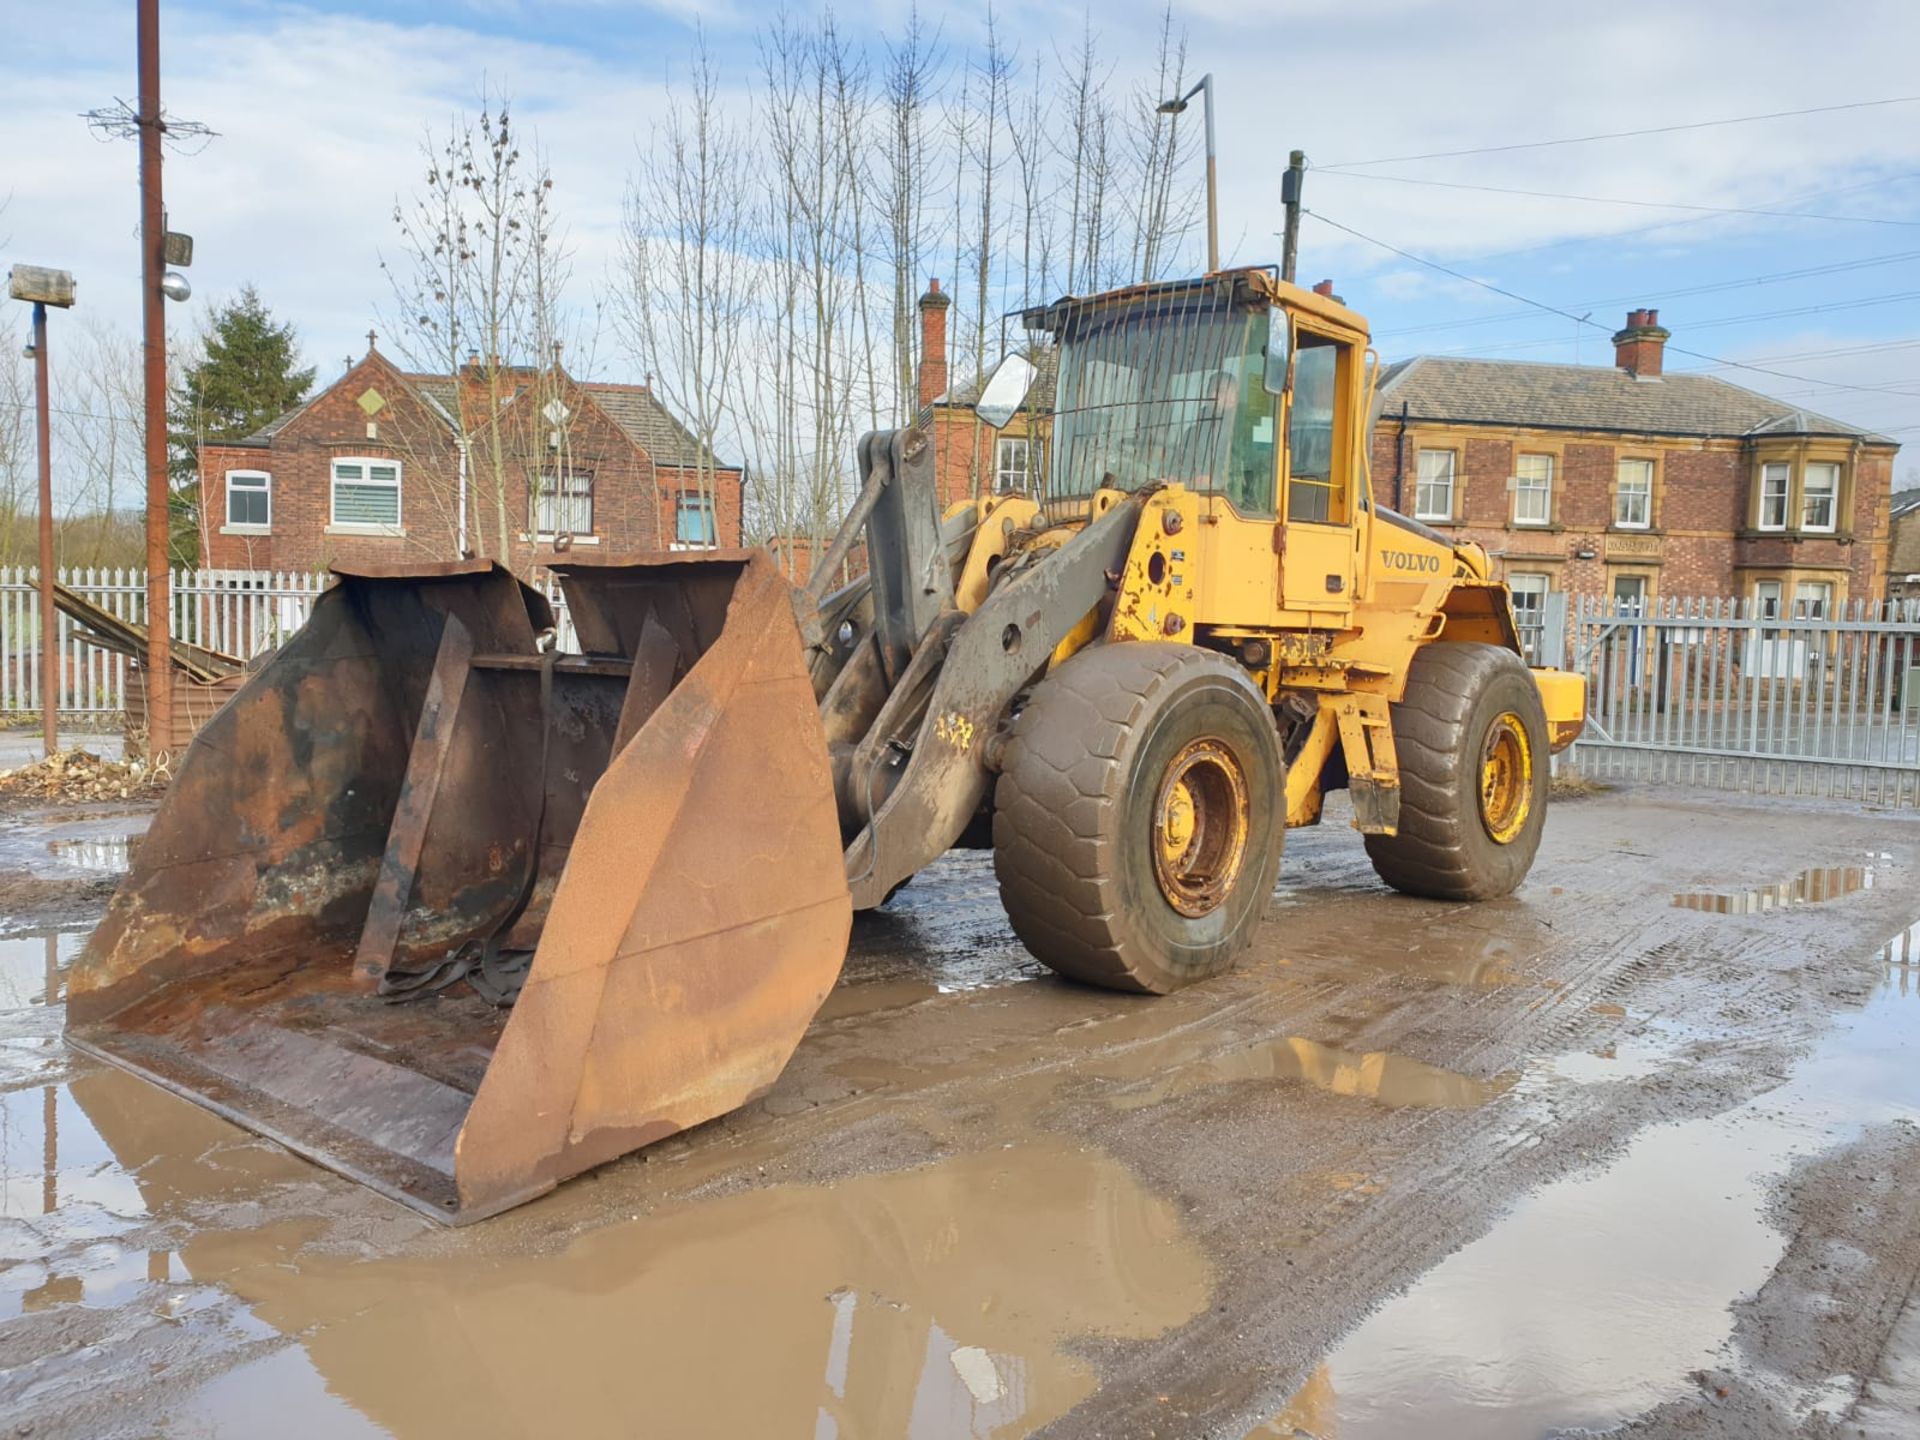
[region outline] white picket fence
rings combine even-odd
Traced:
[[[248,661],[279,645],[305,622],[316,596],[332,582],[325,573],[180,569],[171,574],[173,636]],[[0,567],[0,717],[38,714],[41,704],[42,673],[37,567]],[[84,629],[64,613],[55,615],[60,681],[57,697],[59,712],[75,720],[93,717],[114,722],[123,713],[127,659],[86,641]],[[145,570],[77,567],[57,570],[59,581],[90,602],[120,618],[144,626],[147,610]],[[557,585],[543,572],[543,587],[554,606],[559,648],[572,651],[575,638]]]
[[[247,660],[276,646],[303,622],[329,577],[319,574],[183,569],[172,573],[170,615],[175,637]],[[39,712],[43,685],[37,567],[0,567],[0,716]],[[126,659],[86,641],[84,629],[63,612],[55,615],[59,663],[58,710],[71,718],[116,717],[124,711]],[[120,618],[144,626],[147,613],[146,571],[133,569],[74,567],[57,571],[59,581],[85,599]]]

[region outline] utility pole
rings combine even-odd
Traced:
[[[137,117],[141,203],[142,295],[144,354],[144,429],[147,482],[147,652],[145,661],[147,693],[147,753],[153,758],[170,747],[173,733],[170,649],[170,530],[166,392],[166,344],[162,286],[165,224],[161,177],[163,125],[160,96],[159,15],[158,0],[137,0],[138,103]]]
[[[1306,158],[1302,150],[1293,150],[1290,154],[1288,167],[1284,175],[1282,196],[1285,212],[1281,279],[1290,283],[1295,281],[1299,224]]]

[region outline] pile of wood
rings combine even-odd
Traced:
[[[122,618],[89,601],[57,582],[54,589],[56,606],[80,624],[82,639],[131,660],[127,676],[125,732],[129,753],[182,754],[200,728],[245,682],[245,660],[176,639],[168,646],[173,671],[171,733],[149,746],[148,686],[144,668],[148,636],[146,627]]]
[[[66,802],[104,801],[155,796],[164,791],[168,777],[164,768],[156,769],[139,758],[124,762],[108,759],[79,748],[55,754],[21,767],[0,771],[0,796]]]

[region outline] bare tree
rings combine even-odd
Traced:
[[[1173,243],[1193,233],[1198,188],[1190,182],[1180,185],[1180,176],[1191,173],[1190,145],[1181,145],[1180,115],[1165,116],[1158,111],[1160,101],[1187,90],[1185,32],[1176,32],[1170,3],[1162,15],[1156,54],[1156,72],[1147,84],[1135,86],[1127,119],[1138,183],[1130,187],[1134,278],[1147,282],[1163,275]]]
[[[710,511],[716,505],[716,449],[731,421],[736,366],[755,295],[756,278],[750,256],[753,150],[745,123],[729,117],[730,97],[722,97],[720,73],[702,38],[696,44],[686,84],[670,91],[667,114],[641,151],[626,196],[622,270],[614,312],[633,354],[648,372],[665,401],[691,429],[698,443],[697,485]]]
[[[569,330],[564,294],[572,263],[553,211],[554,176],[537,145],[525,154],[508,98],[483,94],[477,114],[453,118],[444,134],[426,131],[421,150],[425,168],[419,188],[392,210],[401,250],[395,262],[383,261],[397,309],[395,332],[398,350],[413,370],[454,381],[425,393],[434,417],[423,425],[393,424],[399,446],[430,462],[417,468],[430,483],[409,490],[425,496],[440,523],[426,530],[453,535],[455,547],[513,563],[522,485],[537,487],[555,463],[568,464],[572,418],[548,407],[559,387],[560,346]],[[452,435],[454,480],[443,479],[445,438]],[[531,387],[535,403],[508,415],[509,402]]]
[[[899,41],[889,43],[884,83],[884,160],[877,166],[879,206],[887,221],[888,260],[892,287],[892,381],[895,387],[894,415],[901,423],[912,418],[916,392],[916,308],[927,245],[925,231],[928,184],[932,171],[928,117],[937,96],[942,57],[937,39],[928,34],[917,7],[911,8]]]

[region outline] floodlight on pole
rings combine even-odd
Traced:
[[[185,276],[176,271],[168,270],[161,278],[159,284],[160,291],[167,299],[177,302],[183,302],[191,297],[192,291],[190,283]]]
[[[1208,272],[1216,272],[1220,267],[1218,233],[1214,99],[1212,76],[1208,72],[1185,95],[1161,101],[1156,108],[1156,113],[1174,116],[1184,113],[1194,95],[1202,95],[1205,120],[1206,163],[1206,184],[1208,219]]]
[[[43,267],[16,265],[8,272],[10,298],[32,304],[32,340],[27,352],[34,360],[38,474],[38,596],[41,646],[40,680],[44,751],[49,757],[58,750],[57,708],[63,679],[58,657],[54,592],[54,544],[51,472],[50,395],[47,308],[70,308],[75,302],[75,282],[70,272]]]

